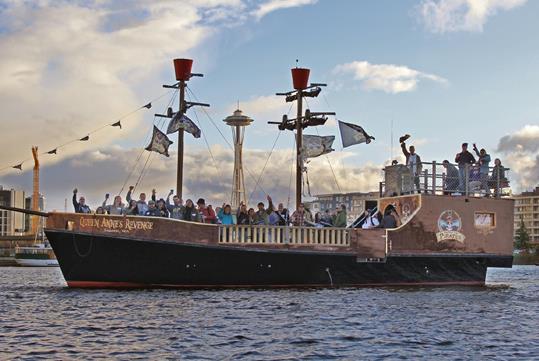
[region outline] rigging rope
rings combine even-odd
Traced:
[[[145,150],[144,145],[147,143],[153,132],[153,129],[148,132],[146,136],[141,150],[132,167],[130,172],[126,178],[124,182],[118,195],[121,195],[134,172]],[[178,93],[178,89],[164,93],[166,94],[173,92],[172,96],[165,108],[165,113],[167,108],[173,106]],[[153,123],[154,125],[156,118],[154,114]],[[165,95],[161,95],[158,99],[162,98]]]
[[[259,184],[260,180],[262,177],[273,152],[275,148],[277,142],[280,136],[281,132],[279,131],[271,149],[270,153],[269,153],[265,163],[257,180],[256,181],[255,185],[248,199],[247,203],[249,203],[251,199]]]

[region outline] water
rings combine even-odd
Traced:
[[[488,287],[327,289],[297,290],[68,290],[58,268],[0,268],[0,359],[54,359],[93,358],[112,359],[280,360],[303,359],[309,360],[406,359],[539,359],[539,266],[518,266],[512,269],[489,269]]]

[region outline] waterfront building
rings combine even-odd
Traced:
[[[519,195],[512,196],[515,201],[514,224],[515,236],[522,219],[530,237],[530,243],[539,244],[539,186],[532,191],[524,192]]]
[[[25,220],[26,216],[23,214],[4,210],[0,210],[0,236],[22,235],[25,231]],[[21,208],[25,208],[25,194],[23,190],[5,189],[0,185],[0,205]]]
[[[348,221],[350,223],[357,219],[366,209],[374,209],[377,205],[377,201],[379,198],[379,192],[352,192],[348,193],[336,193],[315,195],[315,199],[309,202],[305,202],[306,207],[310,209],[313,215],[317,212],[323,212],[328,209],[333,212],[342,204],[346,205]]]

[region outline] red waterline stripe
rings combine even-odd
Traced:
[[[73,288],[299,288],[332,287],[330,284],[288,284],[284,285],[280,284],[262,285],[214,285],[210,284],[198,285],[152,284],[125,282],[82,281],[67,281],[68,287]],[[413,282],[391,283],[375,283],[353,284],[346,284],[338,285],[338,287],[384,287],[407,286],[483,286],[486,284],[481,281],[448,281],[446,282]]]

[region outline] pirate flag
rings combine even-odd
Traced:
[[[169,157],[168,148],[173,142],[169,140],[167,136],[162,132],[154,125],[152,138],[150,144],[144,149],[150,151],[154,151]]]
[[[338,121],[340,130],[343,147],[347,147],[356,144],[365,143],[369,144],[375,138],[367,134],[365,130],[360,126],[354,124]]]
[[[168,126],[167,130],[167,134],[171,134],[177,131],[182,128],[187,132],[192,134],[196,138],[200,138],[201,134],[200,130],[194,123],[194,122],[185,115],[178,112],[174,116],[171,120]]]
[[[335,149],[332,149],[332,145],[335,139],[335,136],[323,136],[307,135],[303,135],[302,153],[304,158],[313,158],[325,154],[332,152]]]

